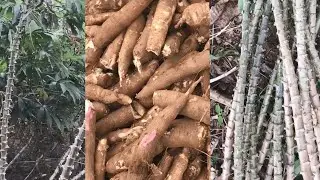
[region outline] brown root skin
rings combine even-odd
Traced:
[[[208,180],[209,178],[209,172],[207,168],[205,167],[203,167],[198,177],[197,176],[197,180]]]
[[[198,155],[191,163],[190,162],[183,176],[183,179],[194,180],[198,177],[201,171],[202,165],[203,167],[202,161],[203,161],[201,157],[201,156]]]
[[[137,101],[146,108],[151,108],[153,105],[153,100],[151,95],[150,97],[142,98]]]
[[[134,169],[140,165],[144,166],[145,162],[149,162],[153,159],[156,154],[156,146],[161,142],[161,138],[164,134],[170,125],[172,121],[176,118],[179,112],[183,108],[187,101],[189,96],[194,90],[198,83],[200,82],[201,78],[198,79],[189,89],[187,92],[180,97],[176,99],[175,103],[170,104],[165,108],[147,124],[145,131],[141,134],[140,138],[136,141],[138,146],[134,146],[132,151],[137,155],[132,157],[135,163],[131,165],[131,168]]]
[[[162,151],[164,146],[173,147],[187,147],[200,149],[204,149],[204,145],[199,142],[197,137],[199,134],[199,130],[194,131],[194,129],[192,126],[196,127],[195,124],[199,126],[197,122],[190,120],[186,122],[181,123],[180,120],[175,120],[172,125],[173,129],[165,133],[165,136],[163,137],[161,142],[157,144],[157,151],[156,155]],[[107,169],[106,171],[110,173],[117,173],[129,168],[129,166],[135,161],[132,159],[127,159],[137,155],[133,152],[132,148],[138,146],[137,141],[132,144],[129,144],[133,141],[121,142],[112,146],[109,149],[107,157],[109,160],[106,167]],[[184,123],[191,123],[191,126],[187,125],[189,128],[186,130],[182,129],[185,127]],[[195,138],[190,140],[192,141],[188,141],[189,137],[193,137]],[[194,136],[188,132],[193,131]],[[173,134],[170,136],[169,138],[169,134]],[[207,136],[205,135],[199,135],[202,136]],[[124,167],[122,169],[119,167]],[[125,144],[128,143],[128,145]]]
[[[150,30],[153,18],[156,6],[156,3],[153,3],[150,11],[148,15],[146,25],[143,30],[135,46],[134,45],[133,54],[134,59],[133,62],[136,67],[137,67],[139,72],[141,72],[141,68],[143,64],[151,60],[153,56],[153,54],[152,53],[147,51],[146,48]]]
[[[137,71],[131,74],[127,77],[123,79],[123,80],[120,87],[120,82],[111,88],[114,91],[120,93],[125,94],[131,97],[134,97],[138,91],[139,92],[141,90],[148,80],[154,73],[158,67],[159,65],[158,61],[154,60],[144,65],[140,73]]]
[[[211,170],[211,164],[212,166],[211,161],[212,163],[211,159],[212,160],[211,158],[213,153],[213,148],[211,142],[212,142],[210,134],[210,130],[208,127],[207,132],[208,136],[207,134],[206,147],[206,152],[207,156],[206,154],[207,159],[206,163],[207,167],[206,167],[208,172],[212,171]]]
[[[197,76],[198,75],[192,75],[188,77],[179,82],[177,82],[173,84],[171,89],[172,91],[176,91],[179,92],[184,93],[188,90],[192,83],[196,80]]]
[[[85,88],[86,94],[86,98],[89,98],[87,99],[97,101],[107,104],[118,102],[125,105],[129,104],[132,102],[131,98],[123,94],[119,94],[113,91],[107,89],[103,89],[103,88],[97,85],[91,84],[86,84]]]
[[[118,142],[120,142],[125,139],[126,139],[129,134],[131,129],[129,128],[122,128],[124,129],[119,129],[111,132],[106,135],[107,140],[108,138],[108,143],[110,144],[114,144]]]
[[[187,32],[186,34],[185,30],[180,30],[176,32],[174,32],[172,33],[167,36],[164,46],[162,50],[162,53],[164,57],[172,56],[173,55],[178,53],[181,45],[186,37],[187,36]]]
[[[86,14],[99,14],[99,13],[108,11],[113,10],[117,10],[124,6],[129,0],[91,0],[86,6]]]
[[[106,157],[106,160],[108,160],[117,154],[120,153],[128,147],[129,146],[125,143],[127,142],[120,142],[118,143],[113,145],[108,149]]]
[[[210,25],[210,16],[209,11],[210,5],[209,7],[209,2],[204,2],[200,3],[195,3],[190,5],[186,8],[184,10],[182,14],[182,17],[176,27],[176,28],[180,27],[183,23],[185,23],[192,27],[197,27],[204,26],[209,27]]]
[[[198,49],[199,48],[199,44],[197,40],[197,36],[194,34],[191,35],[185,39],[180,48],[179,53],[180,54],[183,56],[189,53]]]
[[[169,32],[172,32],[177,30],[175,27],[180,20],[182,16],[183,15],[179,13],[175,13],[172,19],[171,23],[169,27]]]
[[[178,82],[191,75],[196,74],[202,71],[203,70],[210,68],[209,53],[208,49],[205,51],[196,53],[193,55],[180,62],[174,66],[158,76],[154,76],[151,83],[150,80],[144,87],[137,95],[136,98],[138,99],[142,98],[147,97],[153,94],[154,91],[167,88],[167,87],[176,82]]]
[[[101,58],[100,59],[100,63],[104,68],[105,69],[115,70],[116,69],[117,61],[121,47],[124,37],[125,32],[123,32],[119,34],[109,45],[104,52]]]
[[[96,118],[96,114],[90,101],[86,100],[85,105],[85,141],[86,139],[85,148],[86,155],[85,158],[85,179],[91,180],[95,180],[94,170],[95,150],[96,145],[95,144],[95,133],[96,129],[95,128]]]
[[[175,157],[171,167],[165,179],[166,180],[181,180],[183,179],[183,175],[186,170],[187,169],[190,156],[190,150],[187,148],[183,148],[183,150],[180,154]]]
[[[173,161],[173,156],[172,156],[168,153],[166,151],[162,158],[158,166],[158,168],[160,172],[159,174],[151,174],[151,176],[147,179],[152,180],[163,180],[166,176],[170,168]]]
[[[110,159],[106,164],[106,171],[110,173],[115,173],[120,172],[129,168],[131,172],[137,172],[138,170],[147,166],[147,163],[151,163],[154,157],[161,152],[162,152],[163,148],[161,141],[161,138],[168,128],[173,120],[174,120],[187,101],[189,96],[193,91],[202,78],[195,82],[185,94],[177,99],[176,99],[175,103],[171,104],[164,109],[147,124],[145,131],[141,134],[140,138],[130,145],[130,147],[126,149],[121,153],[117,154]]]
[[[127,127],[131,125],[135,119],[139,118],[143,116],[143,114],[140,114],[140,117],[137,115],[142,112],[138,109],[142,109],[141,108],[137,103],[133,103],[133,104],[125,106],[123,106],[117,110],[116,110],[112,112],[107,116],[98,121],[96,125],[96,134],[98,137],[102,137],[106,135],[107,133],[117,129],[118,128],[123,128]]]
[[[85,77],[85,83],[88,84],[93,84],[103,87],[101,88],[106,88],[112,85],[114,78],[113,74],[109,73],[103,73],[101,68],[95,68],[93,73],[90,74]]]
[[[92,25],[90,26],[85,26],[85,32],[88,37],[94,37],[97,31],[99,30],[100,26],[96,25]]]
[[[110,111],[106,105],[100,102],[96,101],[92,102],[93,109],[95,110],[96,114],[96,119],[98,120],[107,115]]]
[[[162,109],[157,106],[155,106],[151,108],[143,115],[143,117],[134,122],[131,128],[126,128],[113,131],[107,134],[107,138],[109,143],[112,144],[116,142],[125,141],[126,145],[130,144],[140,137],[141,134],[143,130],[153,117],[155,117],[161,110]]]
[[[125,78],[128,72],[129,67],[132,63],[133,55],[133,51],[135,44],[136,44],[145,25],[145,18],[141,15],[129,26],[125,34],[121,47],[119,54],[118,63],[118,72],[120,79],[120,83]]]
[[[200,121],[208,125],[210,125],[210,104],[209,100],[199,96],[194,95],[190,95],[188,101],[184,107],[179,114],[183,115],[195,120]],[[167,90],[158,90],[160,91],[156,91],[153,95],[153,104],[158,106],[161,107],[165,107],[175,102],[176,98],[177,98],[183,95],[183,93]]]
[[[206,70],[205,70],[201,72],[201,76],[203,76],[204,77],[201,82],[202,97],[204,97],[208,99],[210,99],[210,70],[208,69]]]
[[[179,13],[183,13],[183,11],[191,4],[186,0],[178,0],[177,6],[177,10],[175,10]]]
[[[208,1],[206,0],[187,0],[191,3],[190,4],[198,3],[202,3]]]
[[[135,142],[127,146],[120,152],[119,151],[115,152],[116,154],[114,155],[107,161],[106,166],[106,172],[107,172],[111,174],[115,174],[120,172],[128,170],[131,165],[135,163],[133,156],[136,156],[136,153],[133,152],[132,148],[137,146],[139,145]],[[164,147],[160,144],[157,144],[155,147],[156,151],[154,152],[156,156],[157,155],[159,154],[163,151]],[[148,161],[153,161],[151,160],[150,160]],[[138,168],[141,166],[137,167]]]
[[[108,147],[108,142],[106,138],[102,138],[104,139],[99,140],[96,151],[95,156],[95,180],[105,180],[105,171],[106,155]]]
[[[113,12],[105,12],[103,13],[88,15],[85,16],[85,25],[88,26],[96,25],[100,25],[107,19],[115,13]]]
[[[142,169],[140,169],[142,170],[138,172],[140,173],[133,173],[129,171],[120,172],[110,179],[111,180],[145,180],[148,175],[148,169],[146,168]]]
[[[99,59],[99,58],[102,54],[103,53],[103,49],[99,48],[96,48],[93,44],[93,42],[91,38],[86,38],[85,52],[86,54],[86,61],[87,65],[85,66],[94,66],[98,63]]]
[[[210,41],[208,40],[205,45],[204,49],[202,50],[210,50]]]
[[[190,52],[186,54],[184,54],[180,51],[178,54],[171,57],[167,59],[157,68],[155,72],[148,81],[147,85],[148,84],[156,80],[158,76],[162,74],[168,70],[169,69],[173,67],[178,64],[178,63],[183,61],[192,55],[196,53],[196,51]]]
[[[172,18],[176,9],[177,4],[177,0],[159,0],[156,9],[152,23],[147,43],[147,48],[146,48],[148,52],[152,52],[158,56],[161,52],[163,45],[164,45],[168,30],[171,23]]]
[[[153,0],[131,0],[124,6],[118,11],[114,13],[114,15],[109,18],[102,24],[101,28],[97,33],[93,40],[93,44],[97,47],[100,48],[104,47],[109,43],[120,33],[128,27],[143,11],[152,1]],[[107,32],[109,33],[104,33]]]
[[[207,130],[208,130],[207,126],[201,124],[195,121],[187,119],[178,119],[180,120],[175,120],[170,126],[170,130],[164,134],[161,141],[165,147],[173,148],[180,147],[185,147],[197,149],[201,150],[205,150],[208,133]]]
[[[193,29],[193,30],[197,37],[197,41],[200,43],[205,43],[209,40],[210,34],[209,26],[202,26],[198,27]]]

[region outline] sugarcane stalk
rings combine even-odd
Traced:
[[[269,160],[267,167],[266,174],[264,179],[266,180],[270,180],[274,179],[271,177],[273,177],[274,167],[273,163],[274,157],[273,155],[270,155]]]
[[[315,45],[315,41],[313,41],[310,33],[308,30],[306,30],[307,42],[309,54],[310,54],[311,62],[312,63],[314,68],[318,78],[319,76],[320,78],[320,60],[317,49],[316,49]]]
[[[268,1],[265,5],[264,14],[261,25],[257,43],[253,62],[253,66],[251,69],[249,84],[248,94],[246,104],[244,120],[245,124],[244,132],[245,136],[244,143],[244,159],[251,157],[256,151],[256,150],[248,152],[250,144],[249,141],[254,144],[251,145],[256,147],[256,143],[250,140],[256,132],[256,128],[257,124],[256,119],[256,109],[257,93],[258,81],[260,78],[260,68],[264,50],[263,47],[265,40],[267,36],[268,28],[269,17],[271,10],[271,3]],[[255,163],[250,165],[251,160],[247,164],[246,179],[254,179],[258,178],[257,175]]]
[[[316,35],[316,24],[317,16],[316,18],[317,4],[317,0],[310,0],[309,3],[309,24],[311,37],[312,41],[315,41]]]
[[[283,178],[283,174],[282,176],[283,169],[282,165],[283,161],[282,148],[283,126],[283,111],[282,107],[283,101],[283,88],[281,80],[282,78],[282,72],[280,69],[278,72],[278,82],[276,88],[276,94],[274,108],[275,116],[273,119],[274,128],[273,131],[273,146],[272,153],[273,157],[274,173],[274,180],[282,180]]]
[[[253,19],[251,21],[249,36],[248,48],[249,56],[250,57],[251,57],[251,53],[254,46],[253,44],[255,39],[256,32],[258,27],[259,20],[263,12],[262,10],[263,6],[264,0],[256,0],[254,4]]]
[[[285,124],[286,144],[286,152],[287,162],[285,166],[286,168],[286,178],[289,179],[294,179],[294,162],[295,158],[294,154],[295,150],[294,133],[293,121],[292,116],[292,110],[290,106],[290,97],[289,92],[287,79],[283,78],[283,83],[284,93],[283,97],[284,101],[284,118]],[[284,66],[283,68],[283,76],[285,76]]]
[[[70,147],[70,151],[66,159],[66,161],[62,168],[62,172],[59,178],[59,180],[66,180],[70,179],[71,174],[73,169],[74,169],[75,159],[79,154],[79,152],[83,143],[84,137],[84,131],[85,133],[84,126],[84,122],[80,128],[79,126],[79,130],[77,135],[75,138],[74,142]],[[82,117],[81,119],[83,119]]]
[[[268,152],[270,148],[270,144],[273,136],[273,130],[274,126],[273,124],[273,120],[271,119],[268,125],[268,126],[265,137],[263,141],[263,143],[259,152],[259,156],[257,157],[259,157],[258,166],[258,171],[260,171],[262,166],[264,162]],[[273,113],[273,117],[275,116]]]
[[[316,137],[316,141],[319,155],[320,158],[320,122],[320,102],[319,95],[317,91],[316,82],[313,71],[313,69],[311,68],[309,63],[307,63],[308,75],[310,87],[310,95],[312,102],[312,110],[313,124],[314,132]]]
[[[296,30],[297,50],[298,72],[299,84],[301,92],[302,102],[302,111],[303,115],[302,118],[304,126],[305,132],[305,137],[307,144],[307,150],[309,157],[310,162],[311,170],[315,178],[320,178],[319,160],[317,153],[317,147],[315,141],[315,137],[313,129],[312,120],[311,104],[310,91],[310,87],[308,82],[307,63],[307,51],[305,39],[306,35],[306,21],[307,19],[305,13],[305,5],[304,1],[300,0],[295,0],[295,28]]]
[[[235,135],[234,164],[235,178],[240,178],[243,176],[242,145],[242,137],[243,115],[245,87],[247,73],[248,61],[248,46],[249,24],[249,14],[250,2],[246,1],[244,3],[244,7],[242,25],[242,42],[241,53],[239,63],[239,67],[238,78],[235,91],[233,98],[232,105],[228,119],[227,130],[225,139],[224,150],[224,162],[222,166],[223,171],[221,176],[222,180],[227,180],[231,173],[231,162],[233,141],[232,140]]]
[[[267,113],[270,101],[272,97],[273,87],[274,89],[274,84],[277,74],[278,68],[277,64],[274,68],[270,78],[269,81],[268,86],[267,84],[266,90],[263,101],[262,105],[259,112],[258,118],[258,122],[256,131],[256,136],[259,136],[261,132],[260,133],[263,123],[266,121]]]
[[[251,1],[244,1],[244,7],[242,23],[242,42],[241,53],[239,63],[239,69],[238,78],[236,86],[236,91],[238,92],[237,99],[233,100],[238,102],[238,104],[235,108],[235,129],[234,134],[235,138],[234,143],[234,155],[233,153],[234,161],[234,179],[240,179],[244,176],[243,165],[243,152],[242,154],[243,146],[243,125],[244,107],[245,93],[247,74],[248,60],[249,54],[248,50],[249,36],[249,12]]]
[[[294,124],[296,134],[296,138],[301,169],[301,173],[304,179],[309,179],[312,175],[308,153],[306,149],[306,139],[304,133],[304,128],[302,118],[300,102],[301,104],[301,98],[299,92],[298,85],[292,58],[287,37],[286,36],[285,29],[283,21],[282,9],[278,0],[272,0],[273,11],[274,15],[275,23],[279,40],[280,46],[280,50],[281,52],[286,74],[285,78],[287,78],[291,100],[293,114]]]
[[[5,89],[5,98],[2,105],[2,109],[0,123],[1,127],[0,132],[1,130],[0,137],[1,142],[0,149],[0,179],[5,180],[6,178],[5,176],[8,165],[7,160],[7,152],[9,148],[8,143],[8,127],[9,121],[11,117],[11,112],[13,107],[12,98],[12,94],[14,86],[15,72],[15,66],[19,57],[20,50],[19,48],[21,41],[22,34],[23,34],[27,16],[28,16],[27,9],[28,2],[26,0],[25,4],[21,4],[21,12],[22,16],[17,26],[9,48],[10,54],[8,68],[7,79],[7,83]]]

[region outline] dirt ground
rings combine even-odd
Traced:
[[[9,167],[7,171],[7,180],[48,180],[53,173],[61,158],[67,150],[71,143],[73,143],[74,138],[77,133],[77,129],[67,132],[62,135],[59,131],[48,128],[45,124],[35,123],[23,123],[18,121],[15,116],[10,120],[11,132],[9,135],[9,139],[8,162],[10,162],[17,156],[14,162]],[[81,151],[77,162],[75,168],[74,173],[80,172],[84,167],[84,152]]]

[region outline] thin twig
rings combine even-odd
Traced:
[[[83,171],[80,171],[77,175],[72,178],[72,180],[77,180],[81,178],[83,175],[84,177],[85,171],[86,170],[81,170]]]
[[[43,153],[36,161],[34,166],[33,169],[32,169],[24,180],[27,180],[32,173],[39,163],[39,162],[43,157]]]
[[[230,70],[219,76],[212,79],[210,79],[210,83],[213,83],[222,79],[226,77],[237,70],[237,67],[235,67]]]
[[[32,137],[31,137],[28,142],[19,152],[11,161],[8,165],[7,169],[8,168],[13,164],[13,163],[17,158],[18,160],[18,158],[24,151],[30,143],[32,139]]]

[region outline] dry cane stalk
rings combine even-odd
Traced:
[[[258,171],[260,171],[262,166],[264,162],[268,152],[270,148],[270,144],[273,136],[273,129],[274,125],[273,124],[273,120],[271,119],[268,125],[267,131],[260,150],[259,155],[258,167]],[[273,116],[275,116],[274,113]]]
[[[282,173],[283,170],[282,165],[283,161],[282,150],[282,146],[283,126],[283,112],[282,108],[283,100],[283,89],[281,80],[282,78],[282,72],[280,69],[278,72],[278,82],[276,88],[276,94],[275,103],[274,107],[275,115],[273,122],[274,123],[273,136],[273,149],[272,153],[273,157],[274,173],[274,180],[282,180],[283,178]]]
[[[315,141],[315,137],[313,129],[312,120],[311,104],[310,91],[310,87],[308,81],[307,64],[306,66],[307,60],[307,54],[305,38],[306,36],[306,24],[305,5],[304,1],[296,0],[294,10],[295,8],[295,21],[297,46],[297,50],[298,58],[297,56],[298,66],[298,73],[299,85],[301,90],[302,104],[302,111],[303,115],[302,118],[304,126],[305,132],[305,137],[307,144],[307,150],[309,157],[310,162],[311,170],[314,176],[320,178],[319,159],[318,160],[317,147]]]
[[[295,159],[294,154],[295,150],[294,145],[295,147],[294,136],[294,131],[292,115],[292,110],[290,106],[291,101],[290,98],[287,79],[283,78],[283,82],[284,94],[283,96],[284,100],[284,116],[285,126],[286,142],[286,146],[287,146],[286,150],[287,162],[285,166],[286,168],[286,175],[287,179],[294,179],[294,161]],[[285,68],[283,66],[283,77],[285,76],[285,72],[284,70]]]
[[[232,101],[238,103],[237,106],[233,107],[235,111],[235,127],[234,134],[235,138],[234,143],[234,155],[233,153],[234,161],[234,178],[239,179],[243,178],[244,174],[243,167],[243,152],[242,154],[243,146],[243,125],[244,107],[245,91],[247,74],[248,60],[249,54],[248,50],[249,34],[249,13],[251,2],[249,1],[244,1],[244,8],[242,24],[242,40],[241,54],[239,62],[240,64],[238,78],[236,85],[236,92],[238,92],[235,99]],[[231,120],[233,119],[229,119],[229,121]]]
[[[314,118],[313,125],[314,131],[315,133],[318,150],[318,153],[320,153],[320,122],[319,124],[320,118],[320,102],[319,95],[317,91],[316,83],[312,68],[311,68],[309,63],[307,63],[308,75],[310,87],[310,94],[312,102],[312,104],[313,110],[312,108]]]
[[[231,173],[231,164],[233,140],[233,136],[235,136],[236,141],[235,148],[235,164],[235,178],[242,178],[243,174],[242,169],[243,164],[242,163],[242,153],[241,149],[242,143],[242,119],[236,117],[237,111],[241,110],[241,108],[243,112],[243,105],[241,106],[244,102],[244,93],[246,78],[248,62],[247,58],[248,56],[247,48],[248,44],[248,39],[249,17],[249,9],[250,3],[244,2],[244,8],[242,24],[242,43],[240,61],[240,65],[238,77],[231,107],[230,112],[228,119],[227,130],[225,140],[224,149],[224,153],[223,151],[224,156],[222,168],[223,169],[221,177],[222,180],[228,180]],[[238,122],[235,120],[238,119]],[[233,135],[234,129],[235,131]]]
[[[265,180],[272,180],[274,168],[273,161],[274,158],[272,154],[269,158],[269,160],[266,173]]]
[[[316,18],[317,14],[316,12],[317,8],[317,0],[310,0],[309,3],[309,23],[311,38],[312,41],[315,41],[316,35],[316,24],[317,16]]]
[[[26,1],[25,4],[22,4],[21,13],[21,18],[18,25],[16,27],[16,31],[13,37],[12,42],[10,45],[10,55],[8,68],[7,79],[5,94],[5,98],[2,105],[2,109],[0,123],[1,127],[0,140],[1,138],[0,153],[0,178],[1,180],[5,180],[7,178],[5,177],[7,166],[8,168],[7,157],[7,151],[9,147],[8,144],[8,128],[9,120],[11,117],[11,112],[13,107],[12,100],[12,94],[14,86],[15,73],[15,66],[17,59],[18,61],[20,51],[19,47],[21,42],[21,38],[26,22],[28,16],[27,11],[28,1]]]
[[[70,176],[74,167],[75,161],[75,159],[78,155],[81,148],[82,142],[83,144],[84,134],[84,122],[80,128],[79,126],[79,131],[76,137],[74,142],[70,147],[70,152],[69,152],[65,163],[62,168],[62,172],[60,176],[59,180],[66,180],[70,179]]]
[[[271,11],[271,3],[267,2],[263,19],[262,20],[261,27],[254,56],[253,66],[251,69],[248,93],[245,110],[244,123],[245,124],[243,132],[245,136],[244,141],[244,159],[247,159],[249,157],[253,157],[256,151],[254,147],[256,147],[256,144],[253,138],[251,147],[252,151],[249,152],[250,140],[256,133],[256,127],[257,125],[255,111],[256,113],[255,105],[257,98],[257,94],[258,80],[260,77],[260,71],[259,69],[261,65],[262,56],[264,51],[263,46],[267,35],[269,18],[268,18]],[[247,164],[246,179],[249,179],[250,173],[252,179],[256,179],[257,177],[256,167],[255,163],[251,164],[248,160]]]
[[[280,44],[280,48],[282,56],[286,74],[285,78],[287,78],[289,86],[289,91],[292,103],[292,108],[295,127],[296,137],[299,156],[301,167],[301,173],[306,180],[308,177],[312,177],[312,173],[310,168],[310,164],[308,154],[306,150],[306,140],[304,134],[304,128],[302,120],[301,108],[300,104],[301,102],[301,98],[299,92],[298,85],[294,69],[293,61],[291,56],[291,52],[289,46],[288,40],[286,37],[285,28],[283,23],[283,19],[282,10],[280,4],[278,0],[272,0],[273,11],[274,13],[275,23]]]

